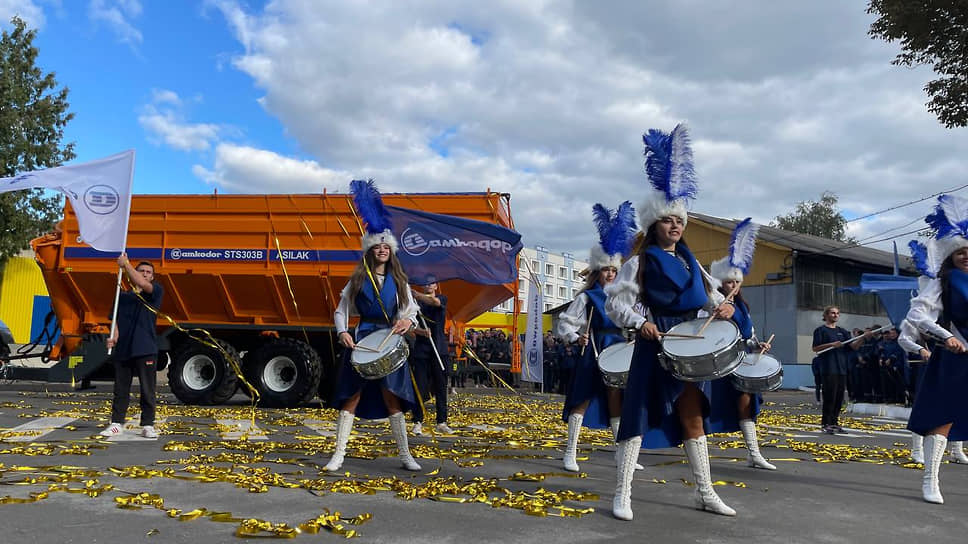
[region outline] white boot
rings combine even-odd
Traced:
[[[924,500],[931,503],[943,504],[943,498],[940,491],[939,478],[939,470],[947,443],[947,437],[937,434],[932,434],[925,437],[924,442],[924,471],[922,487],[922,491]]]
[[[416,463],[409,450],[407,435],[406,423],[402,411],[389,415],[389,421],[392,434],[398,448],[398,455],[403,467],[407,470],[413,471],[417,471],[421,470],[420,465]]]
[[[684,448],[695,478],[696,489],[695,502],[696,508],[727,516],[736,516],[736,511],[726,505],[714,490],[711,478],[706,435],[697,438],[684,440]]]
[[[923,446],[924,438],[920,435],[912,432],[911,459],[916,463],[924,464],[924,451]]]
[[[583,414],[574,412],[569,415],[568,422],[568,431],[567,442],[563,460],[564,469],[571,472],[579,472],[579,467],[576,460],[577,452],[577,445],[583,420]]]
[[[743,435],[748,451],[748,466],[758,468],[769,470],[776,470],[776,467],[770,463],[761,455],[758,444],[757,439],[755,424],[751,419],[745,419],[738,422]]]
[[[963,441],[952,441],[948,443],[954,462],[961,464],[968,464],[968,457],[965,453],[963,449]]]
[[[337,421],[336,446],[333,455],[330,460],[324,467],[324,471],[335,471],[341,468],[344,460],[348,440],[351,433],[354,422],[355,414],[342,409],[338,414]]]
[[[620,425],[621,417],[613,417],[609,419],[610,425],[616,445],[618,444],[618,436]],[[619,464],[619,451],[616,447],[615,458],[616,466],[620,465]],[[636,462],[634,466],[635,470],[644,470],[644,466],[637,462]],[[636,453],[636,460],[639,454]]]
[[[641,446],[641,436],[636,436],[618,444],[619,460],[617,467],[617,478],[615,494],[613,500],[613,517],[622,520],[633,520],[633,513],[631,507],[631,484],[634,473],[634,461]]]

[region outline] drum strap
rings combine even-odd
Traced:
[[[370,268],[366,262],[365,257],[363,260],[363,264],[374,290],[375,296],[379,304],[388,325],[392,323],[382,300],[381,291]]]

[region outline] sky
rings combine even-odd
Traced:
[[[136,148],[135,193],[284,193],[347,192],[350,179],[373,178],[383,192],[497,191],[510,193],[512,214],[525,243],[584,256],[596,241],[590,210],[596,201],[613,208],[626,199],[637,205],[649,187],[643,168],[642,134],[652,127],[668,131],[682,121],[690,126],[700,189],[693,211],[765,223],[828,190],[837,194],[845,217],[852,219],[968,184],[968,129],[945,129],[925,107],[924,84],[934,76],[929,67],[907,68],[890,65],[900,46],[869,38],[866,2],[680,1],[447,1],[277,0],[266,2],[229,0],[0,0],[0,21],[19,13],[37,31],[38,64],[67,88],[74,117],[64,139],[75,142],[78,163]],[[867,243],[918,229],[933,199],[849,223],[848,234]],[[889,250],[890,240],[873,246]]]

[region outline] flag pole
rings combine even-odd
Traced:
[[[125,219],[124,235],[122,246],[122,253],[126,253],[126,244],[131,211],[131,199],[135,158],[135,150],[132,149],[131,165],[129,175],[127,211]],[[109,339],[113,337],[116,330],[116,321],[117,317],[122,277],[124,267],[119,264],[116,285],[116,290],[110,330]],[[109,356],[112,354],[113,348],[108,347],[107,352]]]

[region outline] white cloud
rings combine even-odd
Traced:
[[[275,193],[297,193],[320,192],[325,187],[349,186],[350,173],[328,169],[311,160],[298,160],[282,156],[274,152],[228,143],[221,143],[216,146],[214,167],[211,171],[200,165],[193,166],[193,173],[207,183],[238,192],[253,192],[253,187],[260,192]]]
[[[692,125],[701,190],[693,209],[718,216],[747,217],[764,223],[828,189],[837,192],[845,209],[856,216],[953,185],[951,175],[968,170],[968,142],[963,131],[945,131],[924,108],[923,83],[932,76],[927,69],[906,70],[889,65],[897,47],[868,39],[866,32],[872,18],[851,6],[832,3],[785,5],[762,2],[717,7],[703,2],[614,2],[606,8],[590,2],[397,2],[376,4],[313,0],[275,0],[256,13],[231,0],[213,0],[244,49],[232,61],[264,94],[258,102],[279,121],[301,150],[318,161],[289,186],[278,176],[301,169],[277,167],[276,177],[244,175],[246,161],[261,163],[250,148],[218,146],[214,166],[196,170],[206,179],[236,191],[257,192],[285,186],[345,188],[351,177],[374,177],[384,190],[430,191],[490,189],[512,193],[515,220],[527,243],[581,253],[592,244],[591,205],[598,201],[613,207],[626,198],[636,203],[645,187],[641,133],[652,126],[668,130],[683,119]],[[905,216],[923,211],[914,205],[899,214],[856,223],[852,231],[874,233],[908,221]],[[293,159],[275,157],[271,162],[281,164]]]
[[[0,0],[0,26],[5,28],[9,25],[9,21],[14,15],[18,16],[26,22],[29,28],[42,28],[45,23],[45,16],[41,7],[31,0]]]
[[[120,42],[129,44],[133,47],[142,43],[143,39],[141,31],[133,24],[132,20],[138,18],[142,11],[140,0],[91,0],[88,9],[88,16],[92,21],[105,23],[113,30]]]
[[[149,140],[159,144],[164,144],[176,149],[184,151],[197,151],[209,149],[225,129],[217,124],[203,123],[190,123],[185,120],[182,111],[182,101],[175,91],[155,88],[152,92],[152,102],[144,106],[138,120],[142,127],[147,132]]]

